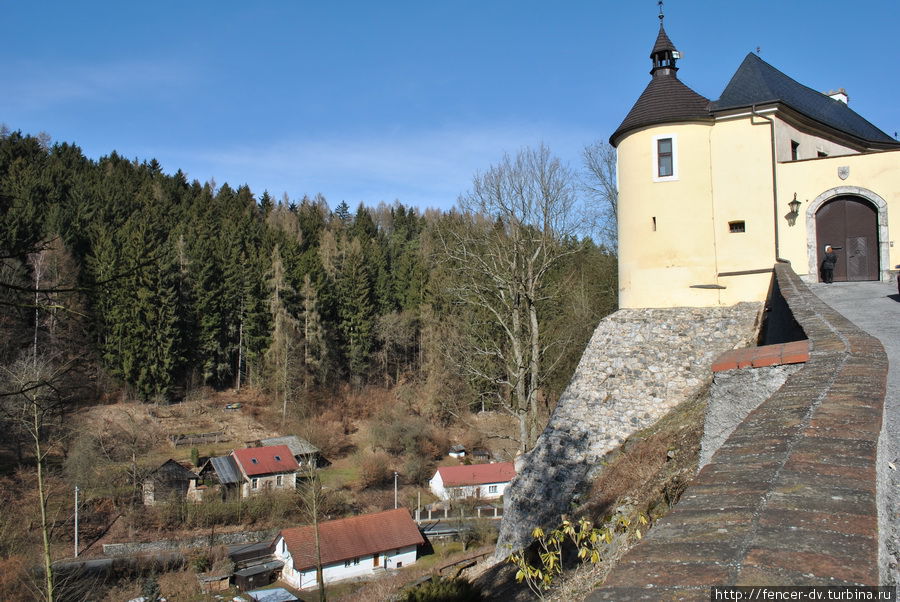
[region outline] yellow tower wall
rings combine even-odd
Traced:
[[[680,124],[646,128],[632,133],[619,142],[617,170],[620,194],[618,204],[619,250],[619,305],[623,308],[692,306],[710,306],[719,304],[719,291],[714,289],[691,289],[690,285],[715,283],[715,261],[710,251],[713,247],[709,152],[709,134],[711,127],[707,124]],[[657,137],[672,137],[675,142],[674,159],[676,173],[674,179],[655,182],[656,165],[655,146]]]

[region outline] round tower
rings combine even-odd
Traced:
[[[709,100],[679,81],[677,62],[682,57],[664,28],[664,15],[660,12],[659,31],[651,52],[650,82],[610,139],[610,143],[617,148],[619,273],[619,304],[624,308],[690,306],[713,306],[721,303],[716,283],[715,244],[711,226],[713,215],[710,168],[710,130],[713,123]]]

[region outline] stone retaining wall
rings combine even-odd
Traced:
[[[730,349],[754,344],[762,304],[747,303],[729,307],[620,310],[602,320],[593,334],[571,381],[534,449],[523,458],[516,477],[505,493],[505,511],[495,555],[497,560],[530,542],[533,527],[554,525],[569,508],[575,493],[588,484],[602,457],[619,446],[633,433],[652,424],[678,404],[699,393],[711,380],[710,366],[717,356]]]
[[[231,545],[256,543],[273,540],[278,531],[277,528],[263,531],[247,532],[218,533],[211,536],[200,536],[192,538],[179,540],[164,540],[152,542],[132,542],[109,544],[103,544],[103,553],[107,556],[121,556],[139,554],[155,553],[174,550],[207,547],[213,545]]]
[[[595,591],[587,600],[709,600],[711,585],[877,585],[879,580],[876,492],[876,444],[881,428],[888,364],[882,345],[815,297],[787,264],[777,264],[776,271],[780,289],[793,314],[811,341],[810,359],[778,391],[747,416],[688,487],[678,504],[614,567],[603,588]]]

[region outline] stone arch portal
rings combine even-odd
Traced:
[[[826,243],[844,247],[839,254],[839,265],[835,271],[835,280],[888,280],[890,276],[887,202],[873,191],[858,187],[844,186],[825,191],[808,204],[806,212],[808,267],[809,280],[815,282],[819,280],[819,268]],[[818,240],[824,235],[830,238],[839,237],[844,240]]]

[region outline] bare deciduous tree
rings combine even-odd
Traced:
[[[50,497],[46,483],[47,475],[47,458],[52,448],[49,435],[67,399],[65,381],[72,365],[65,363],[60,364],[49,357],[30,352],[9,366],[0,368],[0,390],[2,394],[2,412],[8,420],[16,423],[29,438],[34,456],[40,517],[44,585],[42,595],[49,602],[55,599],[54,582],[50,544],[52,520],[48,515]]]
[[[615,148],[605,141],[599,140],[584,148],[583,157],[585,171],[582,178],[582,185],[593,201],[595,210],[592,212],[595,230],[599,233],[602,243],[612,250],[617,249],[617,212],[618,194],[616,169],[617,161]]]
[[[459,199],[460,214],[452,215],[438,231],[439,254],[450,275],[445,286],[455,302],[468,310],[462,326],[469,330],[462,340],[467,350],[459,355],[462,368],[475,378],[490,385],[503,409],[519,420],[519,451],[525,452],[539,435],[538,400],[547,364],[555,361],[548,353],[555,352],[542,329],[543,320],[540,309],[551,303],[559,291],[550,283],[551,272],[563,258],[576,250],[571,243],[583,224],[577,204],[573,175],[545,146],[534,149],[524,149],[514,158],[506,156],[496,165],[474,177],[473,188]]]

